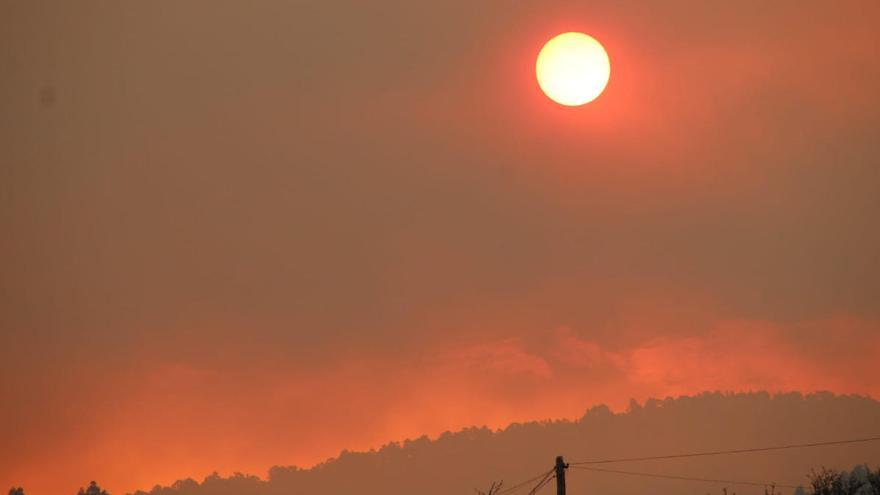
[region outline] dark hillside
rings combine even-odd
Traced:
[[[336,458],[309,469],[273,466],[266,481],[254,476],[210,477],[199,483],[189,480],[149,491],[149,495],[345,494],[370,495],[408,493],[472,495],[474,487],[487,488],[492,480],[503,480],[508,487],[550,468],[555,456],[562,453],[569,462],[604,458],[660,455],[711,450],[723,450],[865,437],[880,435],[880,402],[868,398],[820,393],[805,396],[795,393],[772,396],[766,393],[721,394],[707,393],[700,396],[650,401],[642,405],[633,403],[627,413],[614,414],[602,405],[592,408],[580,420],[514,424],[498,432],[479,427],[442,435],[435,439],[421,438],[387,445],[373,452],[343,452]],[[774,482],[785,485],[808,485],[806,476],[813,467],[848,469],[859,463],[880,464],[880,443],[867,443],[736,455],[603,465],[604,468],[716,479]],[[725,485],[648,478],[570,469],[568,476],[569,494],[630,494],[649,491],[658,495],[720,493]],[[762,487],[729,485],[727,490],[742,494],[764,494]],[[783,495],[794,490],[783,488]]]

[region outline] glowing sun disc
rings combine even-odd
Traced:
[[[592,37],[582,33],[570,32],[556,36],[545,44],[538,56],[536,64],[536,73],[539,86],[550,99],[560,104],[568,106],[578,106],[593,101],[604,91],[610,76],[610,63],[607,53],[602,45]]]

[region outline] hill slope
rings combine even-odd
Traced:
[[[217,495],[336,494],[383,495],[414,492],[428,494],[472,494],[474,486],[484,489],[494,480],[504,480],[507,488],[550,468],[556,455],[564,455],[568,462],[613,457],[631,457],[845,439],[880,435],[880,402],[868,398],[820,393],[805,396],[795,393],[772,396],[766,393],[725,394],[708,393],[697,396],[652,400],[643,405],[633,403],[626,413],[614,414],[602,405],[592,408],[579,420],[514,424],[499,432],[480,427],[442,435],[436,439],[421,438],[387,445],[375,451],[359,453],[343,452],[340,456],[312,468],[272,467],[268,480],[242,475],[224,478],[214,475],[199,483],[193,480],[179,481],[170,487],[155,487],[149,495]],[[707,457],[602,465],[606,468],[706,478],[795,484],[804,484],[809,469],[824,466],[845,469],[859,463],[880,464],[880,442],[713,457]],[[569,469],[568,494],[628,494],[649,491],[663,495],[720,493],[724,485],[718,484],[658,479]],[[741,494],[763,494],[763,487],[728,485],[729,489]],[[516,495],[528,493],[528,486]]]

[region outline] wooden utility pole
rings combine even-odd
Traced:
[[[557,456],[555,465],[557,485],[557,495],[566,495],[565,475],[565,471],[568,466],[564,461],[562,456]]]

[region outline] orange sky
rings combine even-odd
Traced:
[[[734,2],[469,2],[269,2],[199,1],[182,4],[38,4],[16,0],[0,6],[0,146],[5,157],[0,172],[0,385],[6,405],[0,412],[0,485],[22,484],[29,495],[71,492],[94,478],[115,494],[216,471],[264,473],[271,465],[311,465],[346,449],[368,449],[393,440],[477,424],[498,427],[519,419],[577,417],[597,402],[623,410],[630,400],[711,390],[821,390],[879,396],[875,360],[880,351],[880,232],[875,226],[880,194],[877,133],[880,122],[880,6],[875,2]],[[535,55],[550,36],[575,29],[600,39],[612,59],[607,91],[587,107],[563,108],[543,97],[533,77]]]

